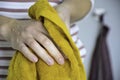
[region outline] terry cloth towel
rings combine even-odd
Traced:
[[[29,61],[18,51],[16,53],[13,58],[9,67],[9,71],[8,75],[7,80],[86,80],[86,77],[83,65],[81,60],[79,56],[79,51],[74,42],[73,42],[68,30],[67,30],[66,26],[62,20],[60,18],[55,10],[49,4],[47,0],[38,0],[29,10],[29,14],[31,17],[32,18],[38,20],[42,20],[43,24],[47,31],[48,31],[49,35],[53,41],[59,48],[67,58],[66,60],[65,58],[65,63],[64,65],[60,65],[55,62],[53,66],[48,66],[45,62],[40,59],[39,60],[37,63],[33,63]]]

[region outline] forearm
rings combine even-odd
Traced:
[[[81,19],[85,16],[87,16],[85,15],[89,12],[91,8],[91,4],[90,0],[64,0],[64,2],[59,5],[63,6],[63,8],[67,8],[70,13],[71,18],[70,16],[71,19],[71,22],[73,22]]]
[[[10,18],[6,17],[0,15],[0,39],[5,40],[5,36],[9,30],[10,29],[9,24],[14,23],[15,20]]]

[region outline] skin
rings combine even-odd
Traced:
[[[47,31],[44,28],[41,22],[39,21],[40,22],[33,20],[17,20],[3,16],[0,16],[0,39],[5,40],[6,40],[12,44],[12,48],[13,48],[22,52],[25,57],[29,60],[33,62],[37,62],[39,58],[43,59],[48,65],[53,65],[55,60],[56,62],[57,60],[58,64],[64,64],[64,58],[57,48],[54,44],[46,35],[48,35]],[[88,0],[64,0],[64,2],[55,7],[56,10],[63,21],[64,21],[68,28],[69,30],[70,23],[72,23],[83,18],[89,11],[91,7],[91,2]],[[29,49],[30,48],[34,51],[36,55],[33,54]],[[45,51],[47,50],[49,53],[49,54]],[[44,48],[42,47],[43,45],[44,47]]]

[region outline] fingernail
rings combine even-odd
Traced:
[[[64,59],[63,58],[59,58],[59,60],[58,58],[59,64],[63,65],[64,63]]]
[[[48,64],[49,65],[53,65],[54,63],[55,62],[51,59],[48,59],[47,65]]]
[[[39,60],[37,58],[33,57],[33,62],[37,62]]]

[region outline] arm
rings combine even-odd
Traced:
[[[64,12],[70,15],[70,22],[74,22],[81,19],[85,16],[86,16],[86,14],[90,11],[91,7],[91,1],[89,0],[63,0],[65,1],[56,7],[58,12],[59,13],[63,11],[66,11]]]

